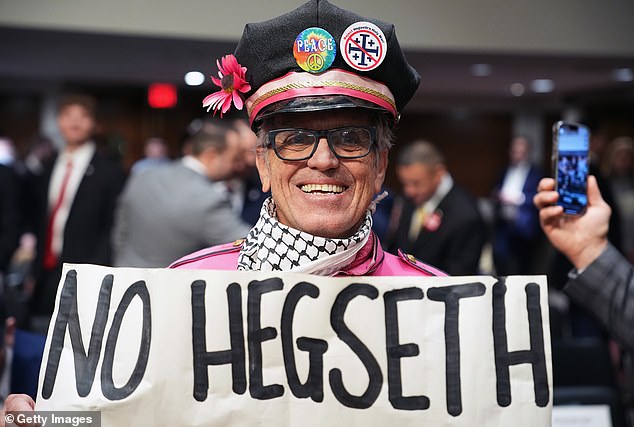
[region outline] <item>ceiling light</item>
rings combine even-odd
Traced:
[[[482,64],[473,64],[471,67],[471,74],[477,77],[485,77],[490,75],[492,71],[492,68],[490,64],[484,64],[480,63]]]
[[[514,83],[510,85],[510,93],[514,96],[518,97],[523,95],[525,91],[525,86],[521,83]]]
[[[198,71],[191,71],[186,73],[184,79],[186,84],[190,86],[198,86],[203,84],[205,80],[205,78],[204,74]]]
[[[630,68],[617,68],[612,71],[612,77],[615,81],[624,82],[630,82],[634,80],[634,73],[632,69]]]
[[[531,90],[536,93],[548,93],[553,91],[554,87],[554,82],[549,79],[536,79],[531,82]]]

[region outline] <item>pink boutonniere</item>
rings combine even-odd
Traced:
[[[211,77],[213,83],[222,89],[209,95],[203,101],[203,107],[207,107],[207,111],[214,109],[214,114],[220,110],[220,117],[229,110],[233,103],[239,111],[243,108],[244,102],[242,98],[242,94],[252,90],[246,79],[246,67],[242,67],[238,62],[234,55],[230,54],[223,57],[220,62],[216,61],[219,70],[218,73],[219,78]]]
[[[442,212],[438,211],[435,211],[434,213],[427,218],[424,225],[424,229],[431,231],[436,231],[440,226],[442,222]]]

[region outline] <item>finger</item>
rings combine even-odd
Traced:
[[[591,175],[588,178],[587,187],[588,203],[591,205],[597,205],[605,203],[601,195],[595,176]]]
[[[539,213],[540,221],[545,224],[557,219],[562,216],[563,212],[563,207],[558,205],[551,206],[547,206],[541,209],[540,209]]]
[[[555,186],[555,181],[553,178],[545,177],[547,178],[542,178],[539,183],[538,186],[537,190],[540,191],[550,191],[554,190]]]
[[[545,207],[556,203],[559,197],[558,192],[554,191],[541,191],[534,196],[533,201],[534,205],[539,209],[541,209]]]
[[[33,399],[29,395],[23,394],[11,394],[6,398],[4,407],[5,411],[18,411],[16,412],[25,411],[33,411],[35,407],[35,403]]]

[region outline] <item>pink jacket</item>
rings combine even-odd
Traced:
[[[376,235],[372,233],[368,242],[359,252],[353,262],[343,270],[333,275],[336,276],[447,276],[445,272],[421,262],[411,255],[405,254],[399,250],[398,256],[384,252]],[[239,252],[244,242],[244,238],[231,243],[207,248],[186,256],[174,262],[169,268],[193,269],[236,270]]]

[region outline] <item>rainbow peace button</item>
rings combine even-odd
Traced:
[[[297,64],[305,71],[312,73],[319,73],[328,69],[332,64],[336,55],[336,42],[329,32],[319,27],[312,27],[306,29],[299,34],[294,42],[293,53]]]

